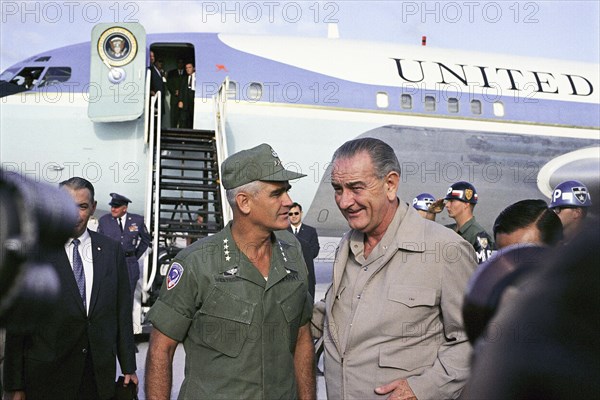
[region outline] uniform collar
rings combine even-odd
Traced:
[[[234,240],[231,229],[233,223],[231,220],[226,227],[221,231],[217,239],[219,248],[214,250],[220,253],[221,261],[218,273],[229,276],[236,275],[241,278],[248,280],[268,288],[287,276],[291,271],[298,272],[298,268],[295,262],[290,259],[288,252],[293,246],[275,233],[271,233],[271,244],[272,250],[270,267],[268,281],[265,281],[263,277],[247,257],[240,250]]]

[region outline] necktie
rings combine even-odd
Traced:
[[[83,268],[83,264],[81,256],[78,250],[78,246],[80,243],[80,239],[74,239],[72,243],[73,243],[73,270],[77,284],[84,306],[85,307],[86,300],[85,276]]]
[[[123,226],[121,218],[117,218],[117,221],[121,232],[123,232]]]
[[[294,233],[296,236],[298,232],[298,228],[294,228]]]
[[[190,75],[188,75],[188,89],[192,89],[192,76]]]

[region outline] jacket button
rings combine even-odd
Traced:
[[[88,350],[86,349],[88,348],[84,348],[83,350],[82,348],[82,353],[85,354],[86,354]]]

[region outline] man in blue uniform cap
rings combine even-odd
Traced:
[[[144,253],[150,244],[151,238],[144,223],[143,216],[136,214],[128,213],[128,204],[132,201],[124,196],[117,193],[110,193],[111,199],[109,203],[111,207],[111,214],[106,214],[99,219],[98,232],[110,237],[120,242],[125,253],[129,274],[130,284],[132,296],[140,276],[140,269],[138,260]]]

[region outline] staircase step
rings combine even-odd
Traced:
[[[174,151],[198,152],[214,153],[214,149],[211,144],[203,145],[192,143],[183,142],[179,142],[173,143],[161,143],[161,151],[169,150]]]
[[[163,190],[176,190],[199,191],[204,191],[213,192],[218,190],[218,185],[214,184],[210,185],[208,184],[186,183],[182,182],[180,183],[162,182],[161,180],[160,189]]]
[[[217,202],[215,200],[203,199],[194,198],[194,199],[189,198],[171,197],[160,197],[161,204],[166,205],[186,204],[189,205],[201,205],[215,203]]]
[[[214,182],[216,180],[209,177],[197,176],[187,176],[167,175],[161,174],[160,176],[161,182],[164,182],[164,180],[170,180],[191,181],[210,181]]]

